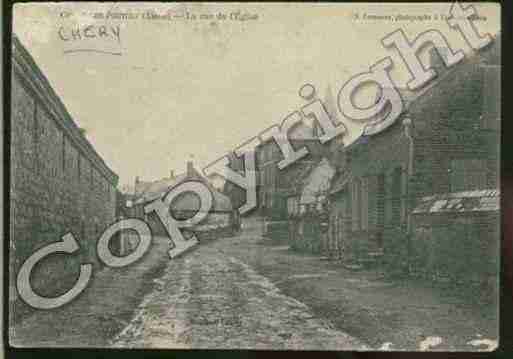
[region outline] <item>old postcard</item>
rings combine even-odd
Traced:
[[[493,3],[374,4],[356,3],[39,3],[15,3],[12,18],[10,94],[9,291],[9,344],[13,347],[323,350],[493,351],[498,346],[500,199],[501,7]]]

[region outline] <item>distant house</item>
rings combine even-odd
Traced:
[[[469,191],[493,189],[498,187],[500,108],[500,88],[499,37],[491,46],[474,55],[470,55],[460,63],[449,69],[444,69],[437,54],[431,52],[431,60],[439,72],[438,78],[424,88],[414,93],[403,92],[405,110],[392,126],[375,135],[363,135],[344,149],[337,165],[341,170],[330,191],[331,207],[329,232],[335,249],[347,259],[371,263],[380,257],[390,266],[406,268],[411,258],[411,242],[412,236],[411,212],[427,197]]]
[[[287,196],[289,195],[290,185],[296,178],[297,168],[303,168],[315,163],[326,153],[327,149],[321,145],[318,139],[315,128],[312,128],[307,125],[301,125],[293,130],[289,137],[289,141],[296,150],[305,147],[309,150],[309,154],[283,169],[278,169],[278,163],[284,158],[277,143],[271,139],[261,143],[256,149],[257,181],[257,199],[258,207],[257,212],[261,215],[268,221],[285,221],[287,217]]]
[[[347,184],[349,183],[350,177],[346,171],[338,171],[332,181],[332,185],[328,194],[329,202],[329,228],[327,238],[326,254],[330,257],[337,259],[347,259],[348,254],[353,253],[348,246],[349,229],[351,224],[348,208],[350,204],[348,195],[349,193]]]
[[[284,169],[280,170],[277,165],[284,158],[277,143],[271,138],[260,143],[255,149],[257,177],[256,181],[257,203],[257,209],[251,214],[257,214],[268,220],[285,220],[287,216],[286,199],[288,195],[290,184],[295,178],[295,173],[301,168],[317,162],[328,154],[332,145],[340,146],[342,136],[331,141],[329,145],[322,145],[319,140],[319,125],[305,118],[304,121],[292,128],[287,137],[293,148],[297,150],[304,147],[308,149],[309,154]],[[245,204],[245,191],[228,181],[224,185],[223,192],[231,198],[235,209]],[[332,119],[336,121],[336,114],[334,97],[329,87],[326,94],[324,103]],[[244,164],[242,159],[232,154],[229,157],[229,165],[231,169],[244,172]]]
[[[315,164],[305,168],[302,173],[298,174],[296,181],[291,185],[294,192],[290,193],[287,199],[287,208],[289,219],[289,235],[291,245],[293,248],[306,250],[317,253],[323,250],[327,245],[328,213],[328,195],[332,180],[335,174],[335,167],[331,164],[327,158],[323,158]]]
[[[145,182],[137,178],[135,183],[134,194],[130,210],[130,216],[135,217],[142,218],[148,222],[154,235],[167,236],[167,231],[155,213],[145,214],[144,209],[145,205],[159,198],[163,198],[172,188],[186,181],[199,181],[208,187],[213,196],[213,204],[205,220],[192,228],[194,232],[200,240],[203,239],[226,235],[232,235],[237,226],[238,214],[233,208],[229,198],[214,188],[205,177],[204,177],[194,168],[193,164],[189,160],[186,172],[175,176],[172,171],[170,177],[151,182]],[[195,215],[200,208],[200,204],[198,196],[190,191],[177,197],[170,205],[170,210],[173,217],[177,219],[184,220]]]

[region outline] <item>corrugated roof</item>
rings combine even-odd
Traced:
[[[437,213],[454,212],[465,212],[488,211],[496,211],[500,210],[500,191],[495,189],[486,189],[482,190],[464,191],[452,193],[430,196],[422,198],[418,206],[414,209],[413,214]]]

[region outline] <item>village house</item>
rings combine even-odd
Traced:
[[[296,150],[306,146],[308,150],[308,155],[296,161],[284,169],[279,169],[277,164],[283,159],[283,155],[274,139],[269,139],[260,143],[255,149],[256,165],[257,174],[256,179],[257,207],[241,218],[242,224],[247,229],[251,227],[258,227],[258,233],[274,239],[289,239],[289,228],[288,198],[298,194],[299,188],[295,188],[292,184],[296,182],[298,178],[303,178],[323,157],[334,156],[331,152],[338,153],[343,146],[342,135],[326,144],[321,144],[318,138],[320,127],[314,119],[306,118],[289,132],[287,138]],[[245,190],[227,180],[223,188],[223,193],[230,197],[233,205],[236,209],[243,205],[246,199]],[[335,100],[330,87],[327,87],[323,103],[332,120],[338,122]],[[237,171],[244,171],[243,159],[232,154],[228,155],[230,168]]]
[[[129,212],[130,216],[143,219],[150,225],[153,235],[163,236],[167,236],[167,232],[164,226],[158,217],[154,212],[147,214],[144,211],[144,206],[156,199],[164,197],[172,188],[184,182],[193,180],[201,182],[208,187],[213,196],[213,204],[206,219],[194,227],[194,232],[199,240],[227,236],[231,236],[237,228],[238,218],[238,212],[233,209],[230,198],[215,189],[211,183],[194,168],[192,161],[188,161],[186,172],[176,175],[171,171],[169,177],[154,181],[148,182],[140,180],[138,176],[135,181],[134,193],[131,199]],[[182,220],[192,217],[200,207],[199,199],[193,192],[189,192],[177,197],[171,204],[170,209],[174,218]]]
[[[291,247],[295,249],[304,250],[315,253],[325,252],[327,245],[328,215],[328,197],[332,179],[337,171],[328,159],[324,157],[316,163],[304,168],[303,173],[299,174],[291,184],[291,192],[287,199],[287,206],[289,221],[289,239]]]
[[[12,37],[12,57],[10,113],[10,216],[10,300],[16,299],[15,276],[23,262],[38,249],[46,245],[61,240],[62,235],[72,232],[81,247],[79,256],[55,256],[45,260],[45,265],[35,268],[32,274],[32,282],[35,291],[41,295],[54,296],[56,291],[73,286],[81,263],[92,263],[96,266],[100,265],[96,255],[96,241],[105,229],[114,222],[116,209],[116,189],[118,178],[96,151],[85,136],[85,131],[79,128],[35,61],[16,36]]]
[[[319,142],[315,128],[305,124],[300,124],[293,129],[287,138],[295,149],[307,147],[309,154],[285,168],[280,170],[277,164],[284,158],[277,143],[272,139],[261,142],[255,149],[257,207],[241,219],[247,226],[251,222],[253,226],[261,227],[261,233],[276,239],[288,239],[288,223],[287,198],[292,191],[291,184],[309,168],[320,160],[323,155],[329,151]],[[246,191],[227,180],[222,191],[232,200],[234,208],[238,208],[244,204],[246,199]],[[232,170],[244,171],[243,159],[230,153],[229,158],[229,165]]]
[[[329,155],[332,144],[340,144],[340,139],[334,139],[328,144],[321,144],[318,138],[322,130],[317,122],[307,118],[303,122],[292,129],[288,135],[288,139],[294,148],[299,149],[305,146],[308,150],[309,154],[284,169],[280,170],[276,164],[284,158],[276,142],[272,139],[263,142],[256,148],[256,159],[258,175],[257,182],[257,193],[258,207],[260,214],[269,220],[286,220],[287,216],[287,198],[290,194],[290,186],[292,182],[296,180],[298,171],[303,172],[304,168],[316,163],[324,157]],[[333,95],[330,87],[327,87],[324,103],[326,109],[333,121],[338,121],[336,114],[336,108]]]
[[[330,191],[330,241],[335,252],[346,260],[361,263],[383,263],[397,269],[409,269],[412,264],[413,250],[412,245],[413,237],[412,212],[431,216],[419,208],[414,212],[417,206],[430,201],[429,196],[460,196],[463,191],[497,190],[499,175],[498,153],[500,114],[500,81],[500,39],[496,38],[493,44],[476,54],[471,54],[459,64],[449,69],[445,69],[438,55],[432,50],[431,61],[439,73],[438,78],[421,90],[414,93],[403,93],[406,109],[391,127],[381,133],[370,136],[363,135],[344,149],[340,171]],[[492,228],[498,225],[492,219],[497,217],[498,208],[482,207],[496,214],[489,216]],[[475,221],[475,213],[466,217],[465,211],[458,214],[471,223]],[[467,196],[474,199],[483,195],[472,193]],[[466,237],[456,238],[451,237],[453,241],[465,241]],[[433,220],[433,224],[442,225],[443,222]],[[487,240],[498,242],[496,237]]]

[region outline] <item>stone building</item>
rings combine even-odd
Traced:
[[[78,255],[48,257],[41,266],[33,271],[33,288],[42,295],[55,296],[55,290],[67,289],[73,284],[79,269],[78,261],[98,264],[95,248],[98,237],[115,219],[117,175],[111,170],[86,138],[84,132],[76,124],[34,60],[15,35],[12,39],[12,48],[10,146],[10,259],[11,299],[15,299],[14,279],[22,263],[38,249],[50,243],[59,241],[64,234],[72,232],[81,247]]]
[[[499,171],[500,83],[500,39],[496,38],[492,45],[476,54],[469,55],[460,63],[449,69],[444,68],[438,55],[432,51],[431,60],[439,72],[439,77],[418,92],[406,94],[405,110],[393,125],[381,133],[369,136],[363,135],[345,149],[342,158],[343,173],[334,182],[331,192],[332,210],[330,231],[333,241],[346,259],[362,262],[375,262],[379,257],[392,266],[406,268],[410,265],[412,251],[411,244],[412,233],[411,214],[414,208],[428,196],[474,190],[492,190],[498,187]]]

